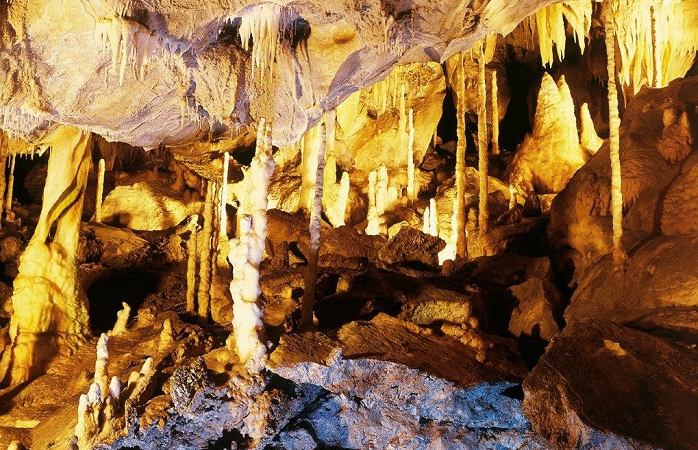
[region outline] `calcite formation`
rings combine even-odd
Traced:
[[[303,1],[31,0],[0,3],[0,448],[143,449],[182,448],[341,449],[695,449],[698,231],[698,160],[695,137],[698,124],[698,7],[691,0],[573,0]]]

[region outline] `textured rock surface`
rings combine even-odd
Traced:
[[[526,372],[501,364],[498,359],[482,364],[475,360],[471,349],[453,340],[420,332],[418,327],[387,316],[380,315],[370,322],[355,322],[343,327],[336,342],[317,333],[284,336],[279,347],[270,357],[269,368],[276,373],[299,384],[319,385],[329,393],[304,414],[302,422],[312,428],[311,435],[316,445],[337,446],[344,448],[449,448],[537,448],[546,448],[545,444],[529,432],[528,424],[518,410],[521,401],[507,395],[507,389],[514,386],[516,377]],[[309,439],[300,429],[299,424],[278,437],[280,443]],[[422,346],[439,348],[439,352],[424,352]]]
[[[560,336],[555,339],[541,361],[524,383],[524,413],[531,419],[534,429],[551,440],[555,447],[564,449],[581,448],[605,448],[628,449],[671,448],[698,449],[698,396],[695,387],[698,376],[698,356],[695,349],[682,348],[657,337],[629,328],[603,321],[586,321],[569,325]]]
[[[425,234],[418,230],[411,227],[405,226],[379,250],[378,257],[387,264],[422,264],[433,267],[438,267],[438,253],[445,247],[446,243],[437,237]]]
[[[117,186],[105,199],[102,208],[103,222],[138,230],[164,230],[175,226],[182,222],[188,216],[201,213],[203,209],[203,202],[187,198],[160,181],[152,181],[140,182],[126,186]]]
[[[99,0],[86,5],[76,0],[67,2],[46,0],[29,8],[14,2],[2,6],[3,26],[3,76],[7,86],[0,100],[10,118],[7,128],[29,137],[34,128],[53,118],[97,132],[108,139],[146,147],[187,142],[209,135],[222,136],[263,116],[274,121],[274,140],[277,145],[297,140],[320,117],[320,105],[329,110],[354,91],[372,83],[400,58],[406,61],[446,58],[460,49],[470,48],[477,39],[496,30],[506,35],[521,19],[551,0],[529,0],[515,5],[499,0],[474,4],[455,1],[422,4],[402,16],[402,7],[394,2],[361,4],[312,2],[293,5],[291,19],[300,17],[309,23],[312,32],[297,53],[289,37],[284,38],[278,48],[274,83],[263,89],[254,76],[245,76],[251,60],[256,58],[257,76],[271,64],[259,53],[251,55],[234,43],[234,31],[226,30],[226,18],[253,17],[262,9],[253,2],[213,1],[205,4],[157,1],[145,6],[140,4],[114,5]],[[96,29],[98,25],[108,32],[125,30],[125,51],[134,51],[138,60],[134,65],[118,52],[105,51]],[[147,49],[134,43],[141,37],[152,36],[157,44],[153,55],[143,56]],[[388,14],[391,18],[389,30],[382,26]],[[29,119],[20,118],[22,113],[31,115]],[[254,98],[268,99],[251,103]]]
[[[562,297],[554,284],[547,280],[535,278],[509,288],[513,296],[519,301],[513,312],[509,324],[509,332],[516,337],[526,336],[530,337],[535,336],[549,341],[560,329],[558,321],[561,315],[562,307]]]

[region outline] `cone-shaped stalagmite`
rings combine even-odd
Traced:
[[[620,119],[618,109],[618,96],[616,84],[615,61],[615,38],[612,19],[613,15],[612,2],[605,2],[604,7],[604,18],[606,37],[608,82],[609,124],[609,129],[611,172],[611,208],[613,231],[613,259],[616,267],[622,266],[627,258],[622,243],[622,234],[623,204],[621,185],[620,138]]]
[[[0,373],[5,373],[5,381],[12,385],[21,383],[43,372],[52,358],[59,354],[71,353],[81,344],[89,330],[89,324],[86,298],[79,288],[77,266],[80,220],[82,213],[86,181],[89,168],[91,135],[76,128],[60,126],[36,144],[52,148],[49,163],[41,213],[34,234],[20,259],[19,273],[15,280],[12,301],[14,309],[10,327],[11,349],[5,352],[0,367]]]

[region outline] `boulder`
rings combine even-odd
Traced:
[[[560,330],[559,321],[563,304],[561,295],[553,283],[545,279],[533,278],[521,284],[509,287],[509,291],[519,302],[512,312],[509,324],[509,333],[518,338],[523,336],[539,338],[548,341]]]
[[[525,395],[523,410],[532,423],[534,429],[550,440],[553,446],[562,449],[585,448],[644,449],[656,448],[687,449],[698,449],[698,355],[694,349],[683,348],[665,340],[637,330],[605,321],[590,320],[571,324],[552,342],[544,356],[523,384]]]
[[[438,267],[438,254],[447,245],[444,241],[438,237],[425,234],[421,231],[410,227],[402,227],[398,233],[384,245],[378,252],[378,257],[387,264],[394,264],[398,265],[405,264],[418,264],[433,267]]]

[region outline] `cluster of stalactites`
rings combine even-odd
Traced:
[[[255,74],[259,72],[260,81],[264,81],[266,77],[271,75],[272,67],[280,41],[280,28],[285,9],[281,6],[273,3],[261,3],[247,9],[241,16],[239,31],[242,46],[245,51],[251,51],[251,69],[252,79],[255,79]]]
[[[96,21],[95,36],[101,48],[111,53],[111,67],[114,74],[118,69],[120,85],[123,85],[127,69],[131,68],[138,79],[143,81],[149,62],[154,58],[166,58],[168,63],[178,63],[183,64],[181,58],[169,58],[173,55],[181,56],[181,54],[189,50],[190,44],[160,35],[134,21],[117,15],[110,17],[101,18]]]
[[[560,61],[564,58],[566,47],[566,28],[565,21],[569,24],[573,31],[577,43],[583,54],[585,46],[585,38],[590,30],[593,8],[593,0],[577,0],[561,3],[557,3],[543,8],[530,18],[530,28],[537,36],[542,61],[544,66],[551,67],[554,61],[553,46]]]
[[[698,31],[695,27],[695,22],[698,18],[698,11],[695,7],[685,6],[686,2],[671,0],[637,0],[633,2],[614,0],[609,2],[612,10],[612,26],[615,31],[618,56],[617,67],[618,79],[626,91],[635,95],[644,84],[662,88],[674,79],[684,76],[693,64],[698,48]]]

